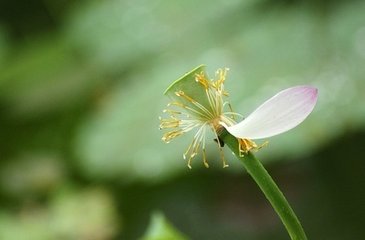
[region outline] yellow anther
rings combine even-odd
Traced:
[[[185,105],[179,102],[171,102],[167,104],[168,107],[172,106],[176,106],[184,108],[185,106]]]
[[[228,96],[228,94],[225,90],[224,92],[224,84],[228,69],[229,68],[224,68],[226,69],[218,69],[216,72],[216,76],[217,80],[212,82],[212,85],[215,90],[216,88],[216,91],[225,96]]]
[[[170,128],[174,128],[179,127],[181,121],[177,119],[162,119],[159,121],[161,121],[160,125],[160,129]]]
[[[172,115],[178,114],[182,114],[181,113],[180,111],[177,111],[169,109],[164,109],[163,111],[164,113],[168,113]]]
[[[207,89],[209,88],[210,82],[210,81],[206,79],[205,74],[202,72],[198,74],[196,74],[196,79],[195,77],[196,82],[198,82],[203,85],[204,88]]]
[[[163,141],[167,143],[169,143],[171,139],[172,139],[183,134],[184,133],[180,130],[174,130],[176,131],[172,131],[164,134],[162,138]]]
[[[182,97],[186,99],[188,101],[192,103],[196,102],[196,101],[187,95],[182,91],[181,90],[176,92],[175,91],[176,96]]]
[[[242,157],[250,151],[252,150],[256,151],[260,149],[268,144],[268,142],[266,141],[262,144],[261,145],[257,145],[255,142],[249,139],[238,139],[239,143],[239,152],[241,157]]]
[[[239,143],[239,151],[241,156],[243,156],[243,155],[248,153],[251,150],[257,148],[257,144],[251,140],[247,139],[238,139]]]

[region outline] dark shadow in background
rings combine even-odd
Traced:
[[[124,188],[120,191],[120,209],[124,217],[124,230],[123,239],[135,239],[143,233],[147,225],[151,211],[159,209],[166,213],[167,217],[182,231],[193,239],[288,239],[286,233],[279,220],[260,191],[250,177],[246,175],[230,175],[224,172],[210,169],[193,172],[188,172],[183,176],[164,184],[149,186],[136,184]],[[364,145],[365,132],[350,132],[334,141],[324,148],[308,158],[291,161],[272,161],[276,163],[266,166],[289,200],[299,216],[308,235],[309,239],[361,239],[365,234],[364,224],[365,214],[365,182],[364,178],[365,166],[362,150]]]

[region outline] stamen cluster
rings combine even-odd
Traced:
[[[204,71],[205,65],[200,65],[171,84],[167,89],[164,94],[175,100],[163,111],[169,116],[165,119],[160,118],[160,129],[170,129],[163,135],[162,140],[167,143],[179,136],[194,129],[197,129],[194,135],[193,139],[185,153],[183,155],[184,159],[188,158],[188,167],[191,168],[191,161],[202,149],[203,162],[206,167],[209,167],[206,157],[206,152],[205,150],[207,129],[211,129],[214,135],[215,140],[218,145],[224,168],[228,166],[225,161],[222,148],[224,144],[219,136],[224,139],[229,134],[237,139],[238,143],[238,151],[234,151],[242,157],[267,145],[268,141],[258,146],[253,140],[265,139],[285,132],[297,126],[308,117],[314,108],[318,97],[318,89],[308,85],[296,86],[282,90],[259,106],[250,114],[245,118],[233,111],[231,105],[224,99],[228,96],[228,92],[224,90],[224,85],[228,69],[219,69],[216,73],[215,79],[209,79]],[[238,115],[241,119],[237,124],[235,118]],[[228,112],[225,108],[229,108]]]
[[[217,70],[215,79],[208,79],[203,71],[195,75],[195,81],[198,88],[203,88],[204,92],[205,92],[208,105],[196,101],[193,97],[188,95],[182,90],[175,91],[177,101],[170,102],[167,106],[168,108],[162,111],[170,116],[166,119],[160,118],[160,129],[169,129],[169,131],[163,135],[162,140],[167,143],[179,136],[194,129],[197,129],[192,141],[183,155],[184,159],[188,158],[188,167],[191,168],[191,160],[197,155],[200,150],[202,150],[203,162],[206,167],[209,167],[206,157],[206,152],[205,148],[206,144],[206,131],[210,128],[213,132],[217,141],[218,146],[223,164],[223,167],[227,167],[224,157],[222,148],[223,144],[218,136],[223,127],[220,123],[223,123],[228,126],[236,125],[235,115],[240,115],[233,112],[230,104],[223,99],[228,96],[228,92],[224,88],[224,84],[228,68]],[[226,106],[228,106],[229,111],[225,111]]]

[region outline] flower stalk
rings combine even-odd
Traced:
[[[206,157],[206,130],[212,130],[216,140],[224,167],[229,167],[224,157],[222,147],[226,144],[243,164],[247,171],[256,182],[279,216],[287,230],[292,240],[307,240],[306,235],[297,217],[282,193],[271,177],[260,162],[251,153],[260,149],[268,143],[256,144],[253,140],[265,139],[285,132],[295,127],[305,120],[312,111],[317,101],[318,91],[315,87],[303,85],[291,87],[281,91],[263,103],[244,119],[241,114],[233,112],[231,105],[226,99],[228,94],[224,87],[227,69],[218,69],[214,79],[210,79],[205,72],[205,66],[201,65],[184,75],[168,87],[164,94],[169,96],[172,100],[163,112],[167,114],[167,118],[160,117],[160,129],[169,130],[163,135],[162,140],[168,143],[175,138],[193,130],[196,131],[192,141],[182,158],[188,159],[188,167],[192,169],[191,162],[201,151],[204,165],[209,167]],[[241,119],[238,123],[237,116]]]
[[[255,181],[262,191],[280,218],[292,240],[306,240],[307,238],[305,233],[297,217],[285,197],[269,174],[259,160],[250,152],[249,152],[242,157],[239,150],[239,144],[236,137],[233,136],[224,129],[219,136],[222,141],[232,150],[235,155],[243,164],[245,168],[250,175]]]

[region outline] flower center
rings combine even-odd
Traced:
[[[196,73],[194,78],[196,86],[194,89],[199,91],[199,95],[195,94],[194,90],[188,89],[188,94],[179,88],[175,88],[174,97],[175,101],[169,103],[168,108],[162,111],[170,116],[165,119],[160,118],[160,129],[169,129],[171,130],[163,135],[162,140],[168,143],[173,139],[181,135],[194,129],[197,129],[192,141],[183,155],[183,159],[188,159],[188,167],[191,168],[191,161],[201,150],[204,166],[209,167],[206,157],[205,144],[206,146],[206,133],[207,129],[212,130],[219,149],[224,168],[228,166],[225,161],[222,148],[224,144],[220,138],[218,137],[225,126],[232,126],[236,124],[235,117],[240,114],[233,112],[231,105],[223,99],[228,96],[228,92],[224,90],[224,85],[226,74],[228,69],[219,69],[216,73],[216,79],[209,80],[204,72]],[[238,139],[239,143],[239,151],[242,155],[246,154],[251,150],[259,149],[262,146],[257,146],[256,143],[248,139]],[[226,107],[230,110],[225,111]],[[205,96],[200,95],[205,93]]]
[[[204,166],[209,167],[206,157],[205,148],[206,134],[206,130],[210,128],[213,132],[217,141],[220,153],[223,163],[223,167],[228,167],[224,159],[222,148],[223,144],[218,137],[223,128],[221,124],[223,121],[226,125],[231,126],[235,124],[234,118],[237,114],[232,111],[230,104],[222,99],[228,96],[228,92],[224,91],[224,83],[226,74],[228,69],[219,69],[216,73],[216,80],[209,80],[203,72],[195,74],[196,87],[204,90],[206,98],[201,99],[206,102],[200,102],[194,99],[194,96],[187,95],[182,89],[175,91],[176,100],[168,104],[168,108],[163,111],[168,114],[170,118],[164,119],[160,118],[160,129],[172,129],[163,135],[162,140],[168,143],[173,139],[193,129],[197,129],[192,141],[183,155],[184,159],[188,158],[188,165],[191,169],[191,162],[201,149],[202,151]],[[225,112],[224,109],[227,105],[230,110]]]

